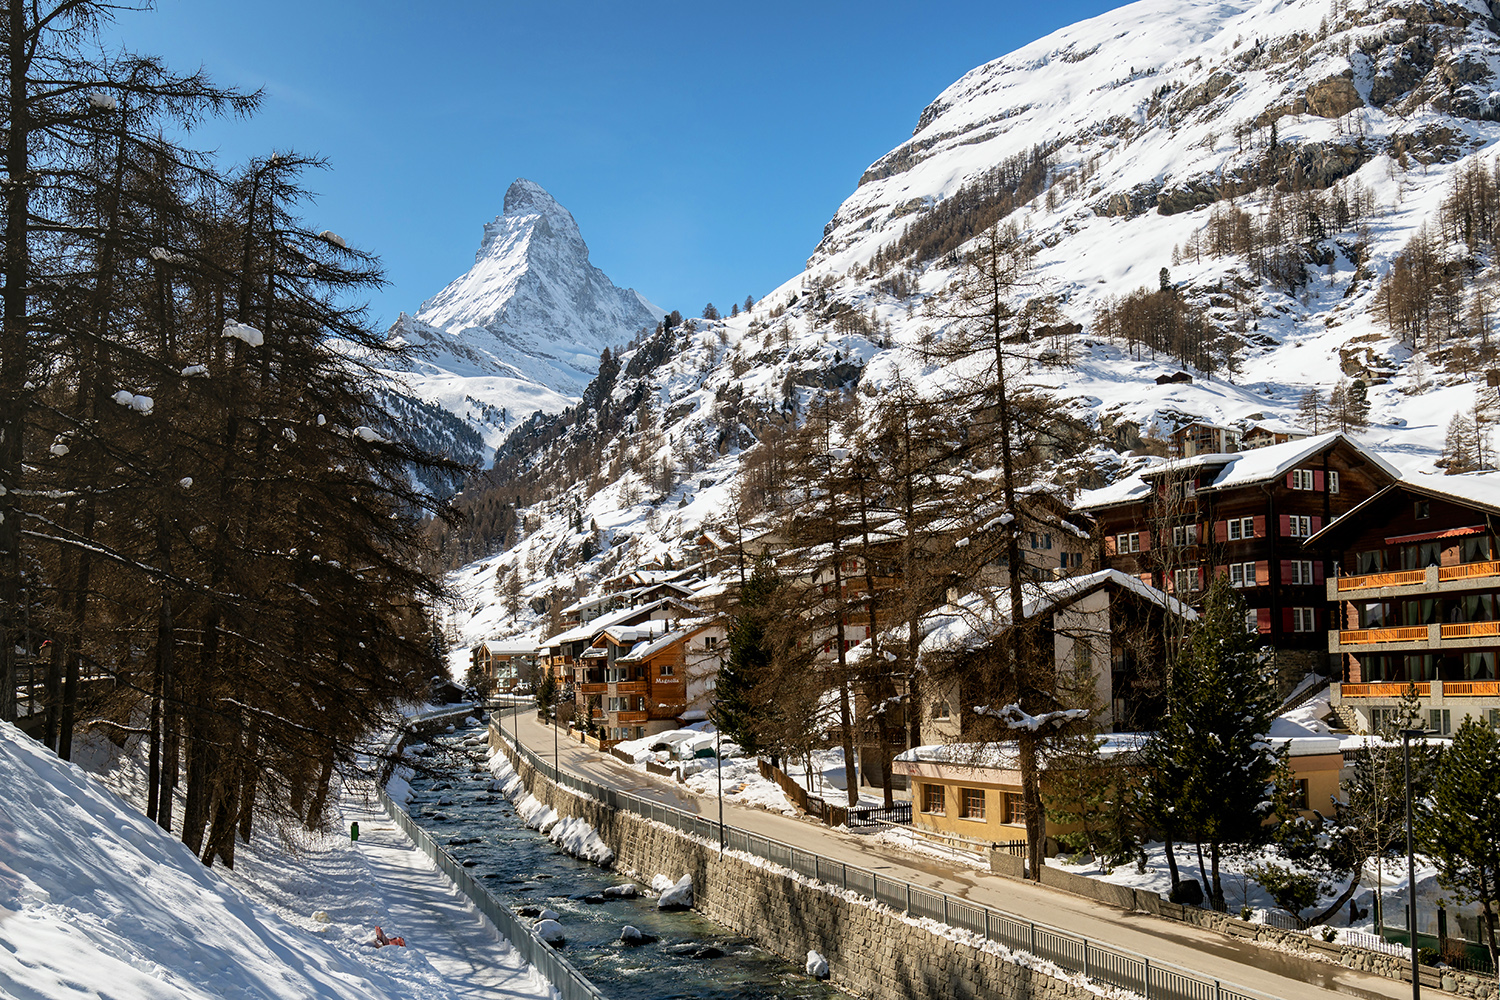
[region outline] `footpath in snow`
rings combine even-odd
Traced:
[[[319,1000],[457,1000],[470,997],[549,997],[551,990],[374,804],[354,788],[340,802],[343,824],[358,820],[362,839],[354,846],[345,835],[316,839],[293,855],[270,834],[259,833],[251,846],[240,845],[235,872],[206,868],[175,838],[168,836],[92,775],[55,757],[8,723],[0,726],[0,907],[0,995],[21,1000],[68,1000],[87,995],[122,1000],[174,1000],[178,998],[315,998]],[[407,947],[369,947],[375,925],[406,939]],[[109,774],[110,782],[128,788],[133,777],[126,761]]]

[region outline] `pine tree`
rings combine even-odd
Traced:
[[[1500,734],[1471,717],[1466,717],[1449,746],[1439,757],[1428,794],[1418,807],[1420,841],[1424,852],[1436,864],[1440,883],[1462,901],[1479,903],[1492,967],[1498,970],[1495,903],[1500,900]]]
[[[1305,426],[1315,434],[1320,433],[1325,418],[1326,410],[1321,391],[1315,387],[1307,390],[1300,399],[1298,408],[1299,416]]]
[[[1446,432],[1442,452],[1435,464],[1444,469],[1445,475],[1456,475],[1475,471],[1479,466],[1474,445],[1474,428],[1469,415],[1457,412],[1451,419]]]
[[[740,591],[738,603],[726,637],[728,652],[717,677],[713,718],[716,726],[737,743],[748,756],[756,756],[769,749],[766,734],[770,721],[763,687],[771,674],[774,654],[767,625],[773,600],[781,584],[773,568],[766,561],[758,561]]]
[[[1224,897],[1218,867],[1224,846],[1257,837],[1278,759],[1263,744],[1278,705],[1275,690],[1256,639],[1245,629],[1246,611],[1242,595],[1229,585],[1227,576],[1218,576],[1206,593],[1200,618],[1188,634],[1187,645],[1174,670],[1168,718],[1158,734],[1159,747],[1152,757],[1169,765],[1179,789],[1170,805],[1183,833],[1209,849],[1208,890],[1215,909],[1224,910]]]

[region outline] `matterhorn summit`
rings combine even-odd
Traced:
[[[565,396],[578,396],[596,372],[601,350],[625,343],[642,328],[654,325],[664,312],[633,290],[619,288],[589,260],[589,250],[572,215],[540,185],[518,178],[504,195],[503,214],[486,225],[472,268],[422,304],[415,316],[402,316],[390,333],[413,344],[433,364],[456,374],[506,376],[523,379]]]

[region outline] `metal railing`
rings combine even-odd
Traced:
[[[535,968],[557,991],[562,1000],[606,1000],[605,995],[551,946],[539,938],[534,931],[482,885],[399,806],[386,794],[383,781],[376,784],[379,801],[396,824],[437,866],[514,947],[524,960]],[[475,708],[470,706],[460,710],[447,709],[414,717],[409,724],[441,717],[473,713]],[[388,756],[392,756],[403,732],[398,732],[388,747]]]
[[[742,851],[831,886],[853,892],[911,916],[929,918],[1050,961],[1066,971],[1155,1000],[1264,1000],[1266,995],[1206,978],[1174,965],[1153,960],[1133,952],[1097,944],[1080,935],[847,864],[739,828],[723,827],[716,821],[589,781],[566,771],[558,775],[557,783],[594,799],[609,809],[627,811],[713,843],[721,840],[726,849]],[[491,729],[541,776],[551,781],[552,766],[511,734],[492,724]]]

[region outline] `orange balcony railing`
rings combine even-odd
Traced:
[[[619,724],[636,723],[643,723],[648,721],[648,713],[644,711],[622,711],[614,714]]]
[[[1488,680],[1490,681],[1448,681],[1443,683],[1443,696],[1468,697],[1500,697],[1500,681]]]
[[[1399,698],[1404,696],[1410,684],[1403,682],[1383,682],[1381,683],[1345,683],[1340,686],[1340,694],[1342,698]],[[1419,682],[1415,684],[1416,694],[1420,697],[1429,697],[1431,693],[1431,682]],[[1444,688],[1446,694],[1447,685]]]
[[[1440,567],[1438,571],[1439,581],[1457,580],[1500,575],[1500,561],[1488,561]]]
[[[1364,645],[1381,643],[1422,641],[1428,639],[1429,631],[1426,625],[1413,627],[1381,628],[1343,631],[1339,632],[1339,641],[1341,645]]]
[[[617,682],[610,685],[612,689],[613,693],[620,695],[642,695],[647,693],[647,686],[645,681],[633,681],[629,682]]]
[[[1338,592],[1373,589],[1385,587],[1419,584],[1425,581],[1425,570],[1414,570],[1410,571],[1397,571],[1338,577]]]
[[[1482,621],[1477,622],[1445,624],[1441,626],[1441,638],[1446,639],[1457,639],[1496,636],[1500,636],[1500,621]]]
[[[577,686],[577,690],[583,695],[598,694],[602,694],[606,693],[608,689],[608,685],[603,683],[584,683]]]

